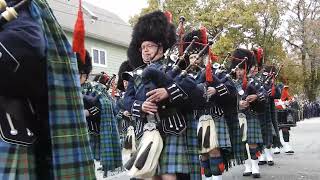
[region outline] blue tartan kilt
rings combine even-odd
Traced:
[[[231,147],[231,143],[230,139],[229,130],[226,122],[224,118],[216,116],[214,117],[213,117],[215,125],[216,131],[218,137],[219,147],[225,149],[230,149]]]
[[[157,173],[158,175],[165,174],[173,174],[180,173],[189,175],[191,180],[201,180],[201,170],[198,151],[198,146],[197,129],[198,121],[194,121],[193,114],[190,113],[185,115],[187,122],[187,127],[186,131],[179,136],[168,135],[163,138],[164,146],[159,159],[159,170]]]
[[[189,172],[190,177],[190,180],[199,180],[202,178],[201,175],[201,168],[199,158],[198,148],[198,144],[197,131],[198,121],[193,118],[193,114],[191,113],[190,113],[186,115],[188,120],[186,135],[187,133],[187,146],[188,152],[187,150],[189,157],[188,155],[189,161],[188,159],[189,165],[190,174]]]
[[[223,149],[224,148],[229,149],[231,148],[231,144],[229,132],[228,126],[225,119],[222,117],[215,114],[211,114],[212,117],[214,121],[217,135],[218,143],[219,143],[219,147]],[[195,113],[195,121],[199,121],[199,118],[203,115],[205,115],[205,113],[203,113],[203,110],[197,110]]]
[[[188,154],[182,152],[188,152],[187,145],[187,139],[186,130],[185,132],[178,136],[172,135],[167,135],[163,137],[164,144],[159,160],[159,168],[158,175],[167,174],[175,174],[177,173],[188,174],[190,173],[189,166],[189,161]]]
[[[0,139],[0,179],[5,180],[11,180],[28,179],[32,180],[33,179],[37,179],[36,177],[36,173],[35,169],[36,165],[34,152],[32,147],[28,147],[10,144],[7,143]]]
[[[242,138],[240,134],[240,129],[238,115],[237,113],[234,113],[226,115],[223,117],[227,123],[229,129],[230,139],[232,147],[231,157],[235,162],[237,164],[242,164],[243,162],[243,161],[247,159],[247,155],[245,145],[243,141],[242,143]]]
[[[263,144],[263,140],[261,130],[260,120],[258,118],[256,112],[250,111],[246,111],[248,112],[245,112],[247,123],[247,143],[250,144],[259,144],[259,145]]]
[[[272,144],[273,140],[272,128],[273,128],[272,122],[271,119],[268,118],[271,117],[267,115],[268,111],[264,112],[266,113],[258,113],[257,116],[260,121],[261,131],[263,141],[263,145],[267,146]]]
[[[104,171],[113,171],[118,168],[123,166],[122,165],[122,158],[120,140],[117,123],[116,124],[116,120],[113,115],[112,106],[110,102],[111,101],[105,101],[104,99],[100,99],[101,104],[105,103],[105,107],[101,109],[101,115],[100,136],[100,160],[102,165],[104,169]]]

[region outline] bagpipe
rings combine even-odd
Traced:
[[[101,113],[100,108],[101,110],[101,105],[99,101],[100,97],[103,93],[104,88],[103,87],[102,88],[100,83],[92,82],[87,82],[82,85],[82,92],[83,96],[84,108],[85,109],[89,112],[89,114],[86,118],[89,133],[96,135],[100,134],[100,121]]]
[[[108,91],[111,86],[112,82],[116,77],[115,73],[109,80],[106,84],[99,83],[100,77],[97,81],[87,82],[82,85],[82,90],[84,106],[85,109],[88,110],[89,114],[86,119],[87,120],[88,128],[89,132],[96,135],[100,134],[100,127],[101,111],[102,105],[100,101],[100,98],[109,99],[111,99],[110,95]]]
[[[108,91],[112,85],[112,84],[116,77],[116,74],[113,74],[112,76],[105,85],[106,87],[107,92]]]
[[[18,3],[11,7],[8,7],[6,1],[4,0],[0,0],[0,11],[3,11],[0,16],[0,28],[1,28],[7,23],[13,20],[18,18],[19,12],[21,9],[25,8],[30,4],[31,0],[24,0],[18,1]]]
[[[130,176],[142,178],[151,177],[155,174],[157,168],[158,162],[163,146],[162,135],[179,135],[185,131],[186,127],[186,122],[184,116],[179,112],[174,109],[172,109],[158,103],[158,107],[166,107],[164,108],[159,108],[158,113],[153,114],[146,114],[147,123],[143,125],[141,142],[137,150],[127,162],[124,166]],[[148,92],[157,88],[168,87],[167,89],[172,90],[172,93],[176,93],[177,87],[181,85],[181,83],[189,83],[184,80],[188,78],[183,77],[181,69],[179,67],[179,61],[182,61],[197,39],[195,37],[194,39],[180,56],[177,64],[174,64],[169,55],[163,60],[168,62],[160,66],[153,62],[143,69],[137,69],[130,73],[125,73],[125,75],[130,75],[136,81],[141,80],[144,85],[139,90],[143,97],[139,97],[142,99],[147,99],[146,95]],[[184,18],[180,18],[179,28],[183,27]],[[173,98],[173,101],[179,98],[180,94],[178,95]],[[137,126],[137,130],[142,128]],[[179,30],[181,34],[183,31]]]
[[[11,54],[6,48],[5,44],[0,43],[0,49],[3,50],[1,56],[2,58],[6,58],[7,54],[11,58],[6,61],[8,59],[2,59],[1,66],[6,67],[6,69],[10,69],[10,71],[2,71],[4,79],[9,77],[10,81],[4,81],[10,89],[8,92],[5,87],[1,92],[0,99],[0,130],[1,128],[0,138],[5,142],[18,145],[25,146],[30,146],[35,143],[38,138],[39,134],[39,123],[37,123],[39,119],[39,113],[29,94],[37,94],[41,90],[37,89],[39,84],[34,85],[30,82],[33,86],[27,91],[22,88],[24,83],[17,83],[19,84],[19,86],[11,82],[16,82],[12,77],[12,75],[19,75],[19,81],[17,82],[21,82],[21,75],[24,76],[25,71],[21,71],[21,63],[13,56],[16,54]],[[11,1],[8,3],[4,0],[0,0],[0,12],[2,12],[0,15],[0,31],[2,31],[5,24],[18,18],[19,12],[28,7],[31,1],[29,0]],[[12,4],[13,1],[15,4],[9,7],[8,4]],[[34,68],[39,70],[40,68],[32,66]],[[6,74],[6,73],[10,72],[10,75]],[[38,78],[41,75],[37,74]],[[33,82],[37,82],[36,80]]]
[[[136,146],[135,127],[134,122],[132,119],[132,118],[131,114],[125,114],[124,111],[120,111],[117,116],[118,116],[118,119],[121,119],[121,123],[119,123],[120,127],[119,129],[125,136],[123,144],[124,153],[128,153],[130,154],[136,151]]]

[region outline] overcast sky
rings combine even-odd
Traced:
[[[141,9],[147,6],[147,0],[83,0],[87,2],[95,5],[108,10],[116,14],[125,21],[128,22],[129,18],[134,15],[140,12]]]

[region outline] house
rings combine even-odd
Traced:
[[[126,52],[131,38],[132,28],[129,24],[125,22],[115,14],[90,4],[83,0],[83,6],[93,12],[98,18],[97,20],[92,19],[89,13],[84,13],[84,18],[86,35],[85,44],[86,49],[90,52],[93,63],[93,75],[103,71],[109,74],[117,74],[119,67],[123,61],[127,60]],[[76,21],[78,11],[79,1],[77,0],[47,0],[52,10],[58,21],[64,30],[71,44],[72,44],[74,26]]]

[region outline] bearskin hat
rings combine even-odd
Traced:
[[[92,64],[91,57],[88,51],[86,49],[85,63],[83,64],[82,60],[80,58],[80,54],[78,53],[76,53],[78,68],[80,74],[90,74],[92,70]]]
[[[101,72],[101,73],[95,76],[93,80],[93,81],[98,82],[102,84],[106,85],[106,84],[109,80],[110,78],[108,74],[104,72]]]
[[[123,79],[122,74],[125,72],[134,70],[132,69],[134,68],[130,65],[129,61],[124,61],[120,66],[118,73],[117,89],[122,90],[120,91],[124,91]]]
[[[244,63],[239,66],[239,68],[244,69],[245,69],[245,63],[247,66],[247,71],[248,73],[251,68],[252,67],[256,65],[256,60],[254,55],[252,51],[246,49],[238,48],[233,52],[232,57],[233,58],[232,60],[230,69],[232,69],[234,68],[246,57],[249,59]]]
[[[184,42],[183,49],[184,50],[189,46],[191,41],[192,41],[195,36],[198,38],[193,45],[189,52],[186,53],[185,59],[188,64],[189,60],[189,56],[192,54],[198,54],[203,48],[207,43],[208,37],[207,39],[206,31],[204,31],[200,29],[196,30],[194,30],[186,34],[183,39]]]
[[[185,43],[184,44],[183,48],[184,50],[188,47],[190,42],[192,41],[194,36],[198,37],[198,39],[194,42],[196,42],[192,47],[188,53],[188,55],[192,54],[196,54],[199,53],[204,46],[207,42],[207,36],[202,33],[201,30],[194,30],[185,35],[183,39]]]
[[[170,23],[164,13],[160,11],[156,11],[145,15],[139,18],[136,24],[133,29],[131,42],[130,42],[127,54],[130,64],[135,68],[136,68],[144,64],[141,56],[141,52],[139,50],[143,41],[151,41],[157,44],[162,44],[164,51],[173,46],[176,41],[175,29],[174,25]]]
[[[263,69],[263,74],[266,75],[270,74],[271,73],[275,73],[276,71],[276,67],[271,65],[265,65]]]

